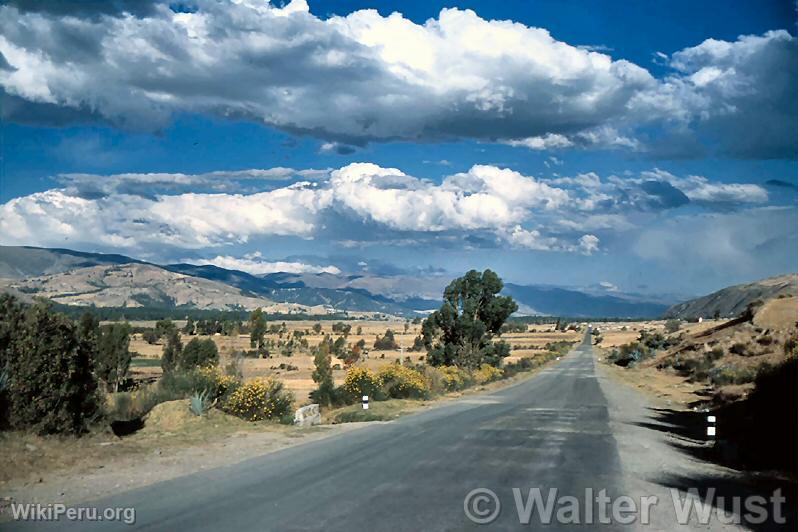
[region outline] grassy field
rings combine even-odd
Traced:
[[[309,344],[308,349],[298,351],[289,357],[274,352],[269,359],[243,358],[243,373],[245,381],[260,376],[274,376],[282,380],[295,395],[299,404],[306,403],[310,392],[316,387],[311,377],[313,369],[312,349],[329,333],[334,339],[340,335],[332,333],[333,321],[287,321],[286,326],[289,334],[297,330],[305,332]],[[346,343],[353,344],[364,339],[369,355],[359,363],[373,369],[408,357],[415,363],[424,361],[425,352],[410,352],[415,338],[421,333],[421,325],[402,321],[379,321],[352,320],[344,322],[352,326]],[[507,361],[511,362],[526,357],[533,357],[542,352],[547,343],[561,341],[578,341],[583,333],[574,331],[554,331],[554,325],[532,325],[526,333],[508,333],[501,337],[512,346],[512,353]],[[152,345],[143,340],[140,333],[132,336],[130,349],[137,353],[132,369],[134,377],[138,379],[157,377],[160,373],[160,358],[163,346],[160,342]],[[221,367],[229,363],[235,353],[250,350],[249,335],[233,336],[212,336],[220,351]],[[385,334],[386,329],[394,330],[396,342],[401,346],[399,350],[373,350],[376,336]],[[343,361],[333,358],[335,384],[341,384],[345,376]],[[322,329],[320,333],[313,333],[313,325],[320,322]],[[268,334],[267,338],[276,342],[281,338],[276,334]],[[183,343],[187,342],[189,338],[184,336]]]

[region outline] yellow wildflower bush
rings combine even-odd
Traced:
[[[461,390],[469,386],[472,382],[472,378],[468,371],[454,366],[443,366],[438,368],[442,375],[442,380],[446,391],[454,391]]]
[[[380,368],[377,373],[377,378],[381,388],[388,397],[395,398],[422,398],[428,395],[425,378],[419,371],[397,364],[390,364]]]
[[[223,409],[228,413],[249,421],[256,421],[282,418],[292,412],[293,396],[289,391],[285,390],[281,381],[270,378],[257,378],[242,385],[231,393],[224,405]]]
[[[236,389],[241,386],[241,380],[234,376],[223,374],[218,367],[204,367],[193,370],[199,383],[204,383],[204,386],[199,386],[215,399],[226,397]]]
[[[343,386],[346,393],[350,395],[353,399],[358,400],[364,395],[373,396],[375,392],[380,386],[377,376],[372,371],[367,368],[353,366],[348,369],[346,375]]]
[[[483,384],[495,381],[500,379],[504,376],[502,370],[488,364],[482,364],[474,373],[474,379],[479,384]]]

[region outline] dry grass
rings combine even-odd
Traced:
[[[274,376],[283,381],[287,389],[293,392],[299,404],[308,403],[308,395],[316,386],[311,377],[314,366],[311,352],[327,334],[337,337],[332,331],[333,321],[285,321],[289,335],[296,330],[308,333],[309,349],[295,352],[290,358],[274,352],[269,359],[243,358],[243,375],[245,380],[263,376]],[[413,363],[423,362],[425,353],[408,351],[417,336],[421,334],[421,324],[409,324],[406,331],[404,321],[349,320],[344,322],[352,326],[347,342],[353,345],[363,338],[369,351],[368,357],[360,363],[372,369],[410,357]],[[577,331],[555,332],[552,325],[533,326],[529,327],[536,332],[509,333],[502,336],[514,349],[507,361],[512,362],[524,357],[534,357],[549,342],[566,341],[575,342],[580,340],[582,333]],[[249,335],[240,335],[235,337],[211,336],[219,348],[222,368],[228,363],[234,353],[250,350]],[[162,344],[149,345],[137,334],[132,337],[130,349],[147,358],[159,358],[163,348]],[[390,328],[395,334],[396,341],[401,349],[386,351],[373,349],[374,340]],[[160,367],[133,368],[135,378],[151,378],[160,375]],[[341,367],[333,371],[336,384],[342,384],[345,376],[343,361],[333,358],[333,364]],[[318,334],[313,333],[314,323],[321,323],[322,331]],[[295,366],[296,370],[279,369],[281,364]],[[268,334],[267,338],[277,342],[280,338],[275,334]],[[359,327],[362,334],[356,334]]]

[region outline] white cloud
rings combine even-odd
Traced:
[[[798,39],[782,29],[759,35],[745,35],[732,42],[709,39],[700,44],[674,53],[668,64],[674,71],[653,89],[641,91],[628,103],[631,113],[649,117],[650,122],[669,125],[665,133],[679,140],[674,148],[668,138],[661,139],[662,151],[675,150],[695,154],[715,147],[728,155],[753,158],[798,158],[798,137],[794,133],[798,119],[796,100],[798,93]]]
[[[599,238],[596,236],[591,234],[587,234],[580,237],[577,248],[582,254],[587,255],[591,255],[599,250]]]
[[[524,147],[535,150],[548,150],[573,147],[574,143],[566,135],[549,133],[545,135],[531,137],[515,140],[511,139],[506,141],[508,145],[516,147]]]
[[[568,193],[511,170],[482,165],[476,165],[466,172],[447,177],[440,186],[407,176],[398,169],[384,168],[368,163],[356,163],[332,172],[330,182],[339,208],[353,213],[356,217],[402,231],[418,231],[425,232],[451,230],[487,229],[503,227],[527,219],[530,210],[556,208],[568,200]]]
[[[678,177],[669,172],[658,169],[642,172],[641,176],[643,180],[649,179],[665,181],[682,191],[691,201],[702,203],[760,204],[768,202],[768,193],[763,187],[754,184],[738,183],[726,183],[710,182],[706,177],[693,175]]]
[[[264,1],[196,1],[196,13],[174,13],[165,3],[129,14],[110,12],[102,16],[86,16],[75,6],[76,16],[0,6],[0,52],[9,68],[0,68],[0,85],[7,94],[6,116],[15,121],[104,119],[125,128],[156,129],[168,122],[173,113],[196,112],[253,120],[297,133],[309,133],[325,140],[322,152],[352,153],[354,146],[374,141],[464,138],[501,142],[538,150],[573,148],[621,149],[676,154],[698,149],[717,150],[741,157],[797,157],[798,149],[794,128],[798,117],[798,40],[783,29],[730,42],[710,39],[669,56],[656,53],[672,69],[664,79],[655,79],[646,69],[603,53],[555,40],[547,30],[510,21],[484,20],[471,10],[447,9],[420,25],[395,12],[385,18],[375,10],[359,10],[346,16],[316,17],[303,0],[278,8]]]
[[[52,104],[111,121],[125,127],[149,128],[162,126],[174,112],[204,112],[252,119],[292,131],[312,132],[330,142],[361,143],[376,140],[461,137],[492,139],[556,138],[577,123],[591,129],[623,114],[625,105],[635,93],[656,83],[646,70],[623,60],[613,61],[608,55],[575,47],[553,38],[547,30],[508,21],[483,20],[471,10],[443,9],[437,18],[418,25],[396,12],[385,18],[372,9],[321,19],[309,13],[306,2],[295,1],[280,10],[264,2],[218,2],[199,0],[196,13],[175,13],[162,4],[140,17],[117,15],[82,19],[19,11],[10,5],[0,9],[0,51],[13,69],[0,71],[0,85],[12,96],[33,104]],[[28,108],[17,105],[20,120]]]
[[[601,281],[600,283],[599,281],[599,286],[603,289],[610,292],[615,292],[619,291],[619,290],[618,286],[610,282],[606,281]]]
[[[313,274],[324,273],[338,275],[342,271],[334,265],[320,266],[300,262],[270,261],[263,260],[260,252],[255,252],[242,257],[224,256],[220,255],[209,259],[187,259],[183,262],[199,265],[214,265],[222,268],[242,271],[256,275],[275,273],[291,273],[298,274],[309,273]]]
[[[526,249],[540,251],[549,251],[574,252],[586,255],[590,255],[599,250],[599,239],[595,235],[589,234],[582,235],[575,243],[570,243],[560,238],[542,235],[540,231],[535,229],[529,230],[518,225],[506,231],[502,234],[503,238],[513,246]]]
[[[768,195],[760,186],[743,183],[718,183],[701,176],[680,177],[656,168],[634,177],[601,179],[595,172],[543,180],[509,169],[477,164],[465,172],[449,175],[438,183],[370,163],[355,163],[330,171],[305,171],[282,168],[239,172],[213,172],[199,175],[169,174],[72,175],[62,177],[66,187],[15,198],[0,206],[0,243],[57,246],[81,244],[138,253],[164,247],[193,250],[251,243],[255,239],[274,237],[317,239],[347,247],[390,243],[396,246],[444,245],[507,245],[514,248],[594,254],[605,235],[629,231],[663,210],[688,205],[707,210],[726,210],[767,203]],[[252,193],[201,193],[192,191],[198,181],[213,191],[217,183],[252,179],[279,178],[276,188]],[[286,176],[328,177],[314,181],[281,181]]]
[[[59,174],[56,178],[70,194],[90,198],[105,196],[116,193],[151,197],[160,192],[174,192],[195,190],[201,186],[221,191],[240,188],[240,182],[272,181],[281,182],[293,179],[318,180],[326,178],[329,174],[329,170],[308,169],[304,170],[282,167],[275,167],[266,169],[251,169],[209,172],[198,174],[170,173],[127,173],[108,175],[101,175],[86,173],[69,173]]]

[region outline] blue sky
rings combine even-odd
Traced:
[[[514,282],[606,287],[631,292],[693,294],[798,268],[798,135],[798,45],[794,2],[401,2],[295,1],[286,6],[251,0],[234,4],[204,1],[167,4],[120,1],[74,5],[11,1],[0,9],[0,85],[4,97],[0,186],[0,244],[28,244],[125,253],[152,260],[208,262],[262,272],[277,270],[387,273],[444,270],[448,276],[472,267],[490,267]]]

